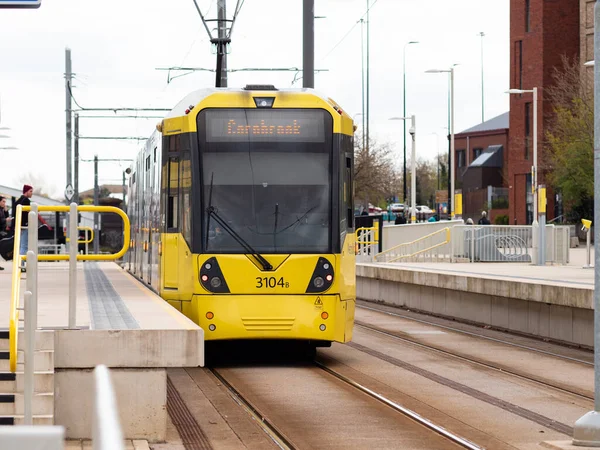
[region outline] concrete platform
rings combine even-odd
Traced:
[[[39,264],[38,327],[54,332],[54,424],[65,426],[67,439],[90,439],[93,398],[93,368],[101,363],[110,368],[124,435],[128,439],[146,439],[152,442],[165,441],[167,425],[166,368],[204,366],[204,331],[114,263],[78,262],[77,285],[77,329],[68,331],[68,262],[47,262]],[[11,267],[7,264],[0,274],[0,312],[0,327],[7,328],[10,297]],[[21,274],[23,293],[27,274]]]
[[[588,347],[593,346],[593,306],[594,270],[581,268],[585,261],[585,251],[573,252],[571,265],[562,266],[537,266],[521,263],[374,263],[357,264],[357,298],[365,300],[385,303],[470,322]]]

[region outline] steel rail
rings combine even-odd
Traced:
[[[513,376],[532,383],[537,384],[545,388],[549,388],[587,400],[593,399],[591,396],[554,384],[531,377],[526,374],[522,373],[503,367],[499,367],[489,363],[445,350],[403,337],[390,332],[366,325],[359,322],[355,322],[356,325],[375,333],[381,334],[412,345],[418,347],[441,354],[492,370]]]
[[[467,449],[474,450],[482,450],[483,448],[468,440],[459,436],[432,422],[428,419],[409,409],[402,406],[387,398],[364,386],[331,369],[322,363],[315,361],[316,365],[323,370],[340,380],[390,407],[399,413],[403,414],[436,433]]]
[[[250,402],[246,400],[240,392],[232,385],[214,368],[209,368],[210,372],[216,377],[229,392],[234,401],[244,409],[263,431],[277,446],[283,450],[293,450],[297,448],[282,432],[278,430],[276,426],[267,418],[258,411]]]

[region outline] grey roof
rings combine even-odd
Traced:
[[[476,167],[503,167],[503,145],[491,145],[486,148],[469,166],[469,168]]]
[[[507,112],[502,114],[461,132],[456,134],[463,134],[479,132],[509,128],[509,112]]]

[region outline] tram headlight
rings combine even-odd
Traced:
[[[199,276],[199,280],[203,288],[212,293],[230,293],[225,276],[224,275],[220,268],[216,257],[212,257],[207,260],[200,263],[199,266],[200,271]]]
[[[321,277],[316,277],[313,281],[314,286],[319,289],[323,287],[325,283],[324,279]]]
[[[331,288],[335,277],[334,268],[330,261],[323,257],[319,257],[312,275],[306,290],[307,293],[321,293],[326,291]]]

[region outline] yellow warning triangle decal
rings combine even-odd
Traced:
[[[321,297],[317,297],[316,301],[315,301],[314,305],[318,306],[322,306],[323,304],[321,299],[319,298]]]

